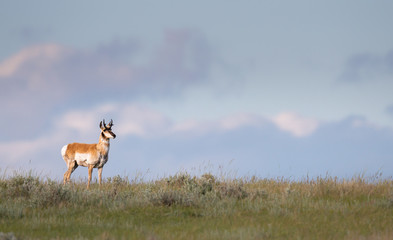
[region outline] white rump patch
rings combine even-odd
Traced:
[[[68,145],[66,145],[62,147],[61,152],[62,157],[64,158],[65,155],[68,147]]]

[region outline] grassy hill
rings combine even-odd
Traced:
[[[0,179],[0,239],[393,239],[393,181],[389,179],[380,179],[378,174],[368,178],[361,176],[346,180],[328,176],[294,181],[284,179],[264,179],[253,177],[234,179],[214,176],[208,173],[198,177],[183,172],[172,176],[152,181],[137,180],[119,176],[106,179],[101,189],[97,184],[93,184],[90,190],[86,190],[86,181],[77,180],[65,186],[59,182],[29,174],[18,174]]]

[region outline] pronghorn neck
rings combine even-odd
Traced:
[[[100,148],[101,151],[106,153],[110,150],[109,149],[110,142],[108,137],[107,139],[103,133],[101,133],[99,139],[99,143],[97,144],[98,148]]]
[[[99,138],[99,142],[101,143],[102,142],[109,143],[109,138],[106,137],[102,131]]]

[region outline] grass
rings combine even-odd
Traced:
[[[185,172],[156,180],[130,179],[119,176],[105,179],[103,186],[91,185],[91,190],[86,190],[86,182],[79,180],[65,186],[48,178],[43,179],[30,173],[16,175],[0,178],[0,240],[5,239],[393,239],[393,181],[389,179],[381,179],[378,174],[372,177],[358,176],[348,180],[328,176],[294,181],[283,179],[269,179],[254,177],[234,178],[216,177],[209,173],[196,177]]]

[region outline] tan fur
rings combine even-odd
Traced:
[[[72,143],[67,145],[66,157],[69,159],[75,159],[75,153],[89,153],[93,155],[94,155],[95,158],[97,158],[97,148],[98,144],[92,144],[76,143]]]
[[[108,160],[108,154],[110,146],[109,141],[110,138],[114,138],[117,136],[112,132],[111,128],[113,124],[112,120],[107,126],[103,120],[104,124],[100,123],[101,132],[98,144],[72,143],[67,145],[62,148],[62,154],[63,158],[67,165],[68,169],[64,175],[63,181],[65,185],[70,179],[72,172],[79,166],[88,167],[88,175],[89,173],[87,189],[88,187],[89,189],[93,168],[98,168],[99,183],[101,186],[102,169],[105,164]]]

